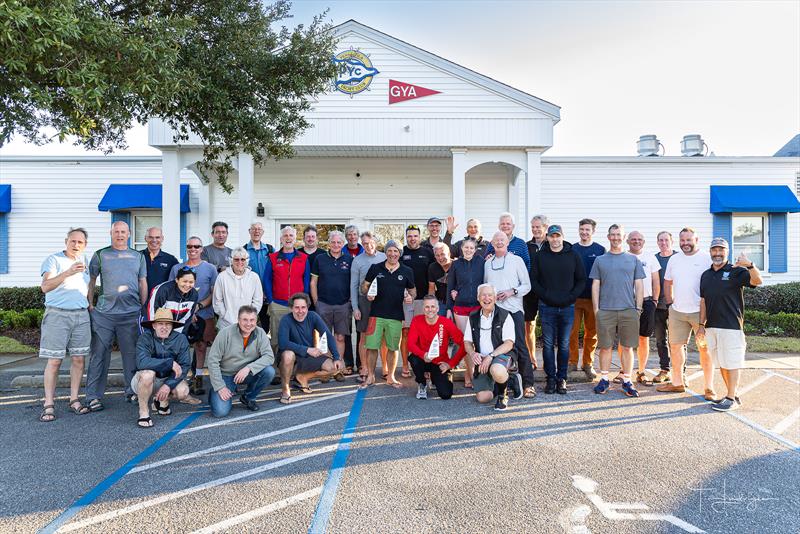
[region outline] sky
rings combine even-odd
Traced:
[[[687,134],[700,134],[716,156],[771,156],[800,131],[800,1],[685,1],[679,2],[637,1],[537,1],[477,0],[395,1],[295,0],[289,25],[308,23],[314,15],[328,9],[328,19],[335,24],[352,19],[562,107],[561,120],[555,127],[554,145],[545,156],[635,156],[638,136],[655,133],[665,146],[667,155],[680,155],[680,139]],[[71,155],[89,153],[67,144],[35,147],[16,140],[0,150],[0,154]],[[146,127],[139,126],[128,132],[129,149],[114,154],[160,154],[148,146]]]

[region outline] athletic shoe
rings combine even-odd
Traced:
[[[607,393],[608,389],[610,388],[610,384],[608,380],[606,379],[601,379],[598,383],[593,389],[596,394],[603,394]]]
[[[563,395],[567,393],[567,384],[566,380],[557,380],[556,392]]]
[[[556,390],[556,380],[548,377],[546,383],[546,385],[544,391],[545,394],[554,394]]]
[[[427,398],[427,389],[426,384],[418,384],[418,390],[416,396],[416,398],[422,400],[426,400]]]
[[[639,393],[636,389],[631,382],[623,382],[622,386],[622,390],[626,396],[633,397],[639,397]]]
[[[508,403],[508,394],[498,395],[497,398],[494,409],[496,411],[503,411],[507,409]]]
[[[596,372],[591,364],[586,364],[588,365],[584,365],[582,369],[590,380],[593,380],[598,377]]]
[[[258,411],[259,407],[255,400],[249,400],[243,395],[241,395],[239,400],[242,405],[247,409],[251,411]]]
[[[522,379],[521,374],[514,372],[509,374],[508,387],[510,394],[511,398],[516,400],[522,398],[523,394]]]
[[[740,403],[727,397],[726,397],[716,403],[712,404],[711,408],[714,410],[724,412],[732,411],[738,409]]]

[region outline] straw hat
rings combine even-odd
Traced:
[[[156,310],[154,317],[150,320],[146,321],[142,321],[141,325],[152,327],[153,323],[158,322],[167,322],[171,323],[174,328],[179,328],[185,325],[178,321],[174,320],[173,315],[171,311],[165,308],[160,308]]]

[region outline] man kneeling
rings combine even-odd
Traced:
[[[270,344],[270,340],[264,330],[257,326],[257,310],[248,304],[239,308],[237,322],[220,330],[207,356],[207,365],[212,386],[209,397],[212,416],[221,417],[227,416],[232,407],[232,400],[238,385],[244,384],[248,387],[239,398],[240,403],[249,410],[256,411],[260,408],[255,400],[264,387],[270,383],[275,374],[273,365],[274,357]]]
[[[310,299],[309,295],[301,292],[291,296],[288,302],[291,312],[282,318],[279,325],[278,340],[281,361],[280,365],[282,385],[281,403],[286,404],[291,402],[289,382],[295,364],[296,379],[304,393],[310,393],[309,380],[316,378],[328,378],[340,372],[344,367],[330,331],[318,313],[308,310]],[[328,340],[326,352],[315,346],[314,339],[315,331],[321,340],[323,336]]]
[[[417,316],[412,319],[408,335],[409,362],[413,369],[418,386],[417,399],[427,399],[427,388],[425,373],[428,372],[439,397],[445,400],[452,398],[453,390],[451,370],[457,366],[465,354],[463,335],[451,320],[439,315],[439,303],[435,295],[426,295],[423,300],[423,315]],[[447,354],[451,339],[459,348],[452,358]]]
[[[507,408],[508,401],[507,386],[510,385],[514,398],[520,398],[522,394],[522,382],[519,374],[511,371],[516,360],[514,323],[509,312],[495,305],[496,291],[491,284],[482,284],[478,287],[477,296],[482,309],[471,312],[464,336],[464,344],[467,356],[474,365],[473,385],[478,403],[488,403],[496,396],[495,410],[501,411]]]
[[[160,415],[170,415],[169,399],[185,400],[191,404],[200,404],[199,400],[190,396],[188,386],[184,380],[191,365],[191,358],[189,354],[189,346],[186,336],[172,329],[184,325],[173,319],[172,312],[165,308],[160,308],[156,312],[152,321],[143,322],[144,331],[137,340],[137,371],[131,382],[131,388],[138,396],[139,413],[138,426],[148,428],[153,426],[149,411],[149,403],[154,391],[153,408]]]

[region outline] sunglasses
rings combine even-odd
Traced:
[[[416,230],[416,231],[420,231],[420,226],[413,224],[412,225],[408,225],[406,228],[406,232]]]
[[[202,248],[202,245],[186,245],[186,248],[189,249],[198,249]]]

